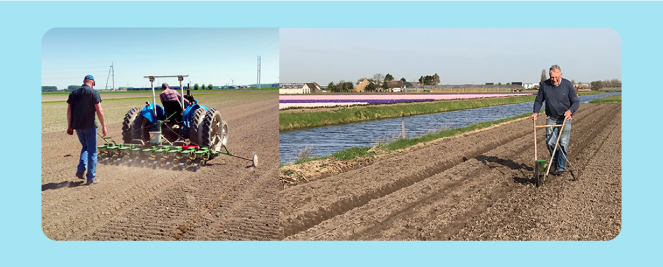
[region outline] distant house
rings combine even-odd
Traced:
[[[405,92],[406,88],[406,84],[403,82],[399,80],[397,81],[389,81],[388,84],[388,91],[393,92]]]
[[[314,82],[310,83],[284,83],[280,84],[279,94],[309,94],[318,92],[323,91],[321,86],[316,83],[317,82]]]
[[[363,92],[367,91],[364,89],[371,83],[366,79],[365,79],[357,85],[353,90],[355,92]]]
[[[540,84],[536,83],[522,83],[522,87],[525,89],[533,89]]]
[[[316,83],[317,82],[313,82],[311,83],[305,83],[303,87],[304,92],[308,94],[312,93],[316,93],[322,90],[321,86]]]
[[[590,88],[590,84],[582,83],[577,83],[575,86],[576,89],[588,89]]]

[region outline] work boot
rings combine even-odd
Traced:
[[[84,173],[82,172],[77,172],[76,175],[77,178],[81,179],[85,179],[84,177]]]
[[[99,183],[99,179],[95,177],[92,181],[90,181],[88,180],[86,184],[86,185],[90,185]]]
[[[557,164],[558,163],[554,162],[550,164],[552,165],[550,168],[550,174],[556,175],[558,171],[557,170]]]

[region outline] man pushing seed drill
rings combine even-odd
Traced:
[[[546,144],[552,156],[561,130],[561,135],[559,149],[554,155],[551,168],[559,176],[565,174],[568,156],[568,151],[570,136],[572,115],[579,109],[579,100],[572,83],[568,79],[563,79],[561,70],[558,65],[552,65],[549,71],[550,78],[540,83],[539,91],[534,102],[533,113],[531,117],[534,121],[538,118],[538,114],[545,100],[546,125],[562,125],[566,119],[565,127],[546,127]]]

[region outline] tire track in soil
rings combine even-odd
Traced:
[[[221,166],[233,171],[232,179],[228,180],[223,179],[224,177],[216,175],[204,168],[192,177],[156,196],[153,203],[147,203],[135,211],[96,230],[95,238],[104,239],[113,239],[119,235],[127,239],[138,240],[150,240],[156,237],[167,240],[179,240],[188,234],[189,229],[193,227],[200,219],[209,214],[210,210],[226,197],[238,192],[237,187],[244,182],[250,182],[252,174],[257,172],[252,168],[246,168],[247,163],[242,160],[221,156],[210,163],[217,161],[216,165],[227,165],[226,161],[235,161],[231,166]],[[261,129],[269,126],[268,119],[263,119],[257,123],[258,129],[238,123],[242,117],[227,121],[239,126],[235,129],[241,132],[254,131],[264,133],[268,129]],[[259,143],[268,143],[268,138],[275,138],[269,135],[260,135]],[[138,221],[137,225],[127,224],[125,217],[133,218]],[[241,143],[233,147],[241,151],[247,149]],[[260,109],[247,114],[252,117],[256,113],[264,111]],[[231,202],[244,200],[231,197]],[[234,217],[233,213],[225,216]],[[276,124],[272,123],[273,130]]]
[[[532,170],[526,163],[516,164],[516,162],[530,162],[532,157],[531,146],[531,123],[515,123],[502,126],[497,130],[490,130],[491,133],[501,130],[500,135],[513,136],[514,130],[508,130],[508,128],[517,128],[515,132],[524,132],[525,134],[518,135],[511,141],[501,142],[496,149],[489,148],[491,152],[482,154],[484,163],[480,164],[476,159],[469,160],[465,163],[450,167],[423,178],[417,185],[409,185],[397,190],[404,191],[412,186],[411,195],[397,196],[403,193],[394,193],[388,197],[374,199],[367,205],[361,202],[354,206],[346,209],[353,212],[339,212],[339,216],[333,220],[325,221],[315,228],[328,229],[324,231],[344,232],[340,230],[333,230],[347,228],[349,223],[368,225],[358,232],[355,228],[352,232],[327,238],[328,233],[321,230],[308,229],[300,235],[293,235],[287,239],[307,239],[313,237],[321,237],[324,233],[323,239],[428,239],[421,235],[417,236],[416,232],[423,230],[427,226],[414,223],[410,220],[402,220],[415,214],[414,210],[423,209],[422,206],[435,206],[433,210],[427,212],[431,214],[439,213],[438,210],[456,209],[464,211],[454,217],[440,218],[450,222],[455,222],[455,227],[450,227],[449,233],[462,226],[464,221],[489,207],[496,201],[511,191],[526,188],[522,186],[514,186],[500,178],[507,176],[520,183],[526,182],[523,171],[528,172]],[[604,107],[598,107],[591,110],[582,109],[574,117],[574,133],[581,127],[586,127],[591,124],[582,124],[580,120],[595,121],[600,120]],[[371,210],[375,214],[382,213],[375,229],[366,222],[376,218],[371,218],[372,214],[362,214],[362,209]],[[475,205],[466,207],[454,206],[463,196]],[[572,147],[575,142],[583,144],[594,138],[596,134],[588,136],[582,141],[575,140],[578,134],[574,134],[572,138]],[[542,142],[545,137],[545,130],[540,129],[538,133],[540,150],[546,149]],[[450,193],[452,197],[446,199],[446,206],[431,203],[439,202],[440,195],[445,196]],[[504,172],[503,168],[486,167],[487,163],[502,165],[506,165],[512,170]],[[409,233],[401,234],[383,230],[396,228]],[[467,197],[468,193],[477,188],[479,193],[474,193]],[[395,210],[394,205],[389,200],[399,204],[400,208]],[[507,153],[509,160],[499,159]],[[481,132],[469,136],[484,136]],[[514,157],[514,155],[530,154],[528,156]],[[414,157],[412,152],[408,152],[407,156]],[[424,192],[424,197],[416,196],[422,192]],[[477,178],[476,173],[485,172]],[[471,139],[468,143],[473,144]],[[452,181],[447,183],[441,181]]]
[[[277,173],[275,168],[256,179],[243,179],[226,195],[216,201],[212,207],[199,217],[201,219],[188,222],[186,234],[177,233],[182,235],[181,240],[278,240],[276,223],[278,214],[274,211],[267,210],[269,202],[276,203],[277,184],[273,179]],[[251,202],[243,201],[250,198],[256,198]],[[266,213],[269,220],[262,219]],[[264,190],[271,187],[273,190]]]
[[[278,157],[278,125],[276,92],[273,97],[249,100],[252,105],[246,105],[246,101],[238,101],[233,105],[221,105],[223,118],[232,126],[230,139],[231,152],[250,158],[246,150],[255,151],[262,155],[259,169],[245,168],[250,162],[240,159],[222,156],[210,162],[210,166],[203,167],[197,172],[161,170],[151,170],[118,166],[99,165],[97,171],[102,183],[92,186],[78,186],[71,171],[75,167],[80,147],[76,138],[62,138],[64,133],[43,133],[42,138],[42,224],[44,232],[49,238],[57,240],[165,240],[174,239],[172,234],[176,226],[184,224],[199,214],[203,208],[245,177],[250,178],[253,173],[258,176],[271,177],[277,185],[277,173],[269,174],[278,164],[277,159],[270,161],[264,159]],[[278,203],[273,201],[264,206],[259,217],[267,221],[277,219],[268,217],[278,210]],[[108,125],[110,136],[121,136],[120,123]],[[243,201],[252,202],[251,197],[245,197]],[[77,155],[73,157],[61,156],[67,154]],[[266,239],[263,235],[253,239]],[[251,138],[260,135],[260,140]]]
[[[264,166],[265,170],[260,173],[251,173],[248,177],[244,177],[225,195],[219,198],[195,219],[191,221],[179,229],[187,229],[185,234],[180,230],[174,234],[183,240],[271,240],[278,239],[277,231],[278,209],[270,208],[278,205],[277,194],[278,180],[273,178],[278,177],[278,152],[272,148],[273,153],[259,158],[259,166]],[[254,137],[258,144],[269,144],[269,138],[278,138],[276,130],[273,136],[261,135]],[[239,119],[250,119],[252,115],[248,114]],[[271,127],[278,127],[277,121],[273,121]]]

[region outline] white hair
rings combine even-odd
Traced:
[[[560,69],[559,65],[554,65],[550,67],[550,71],[553,72],[551,71],[557,72],[561,72],[561,67]]]

